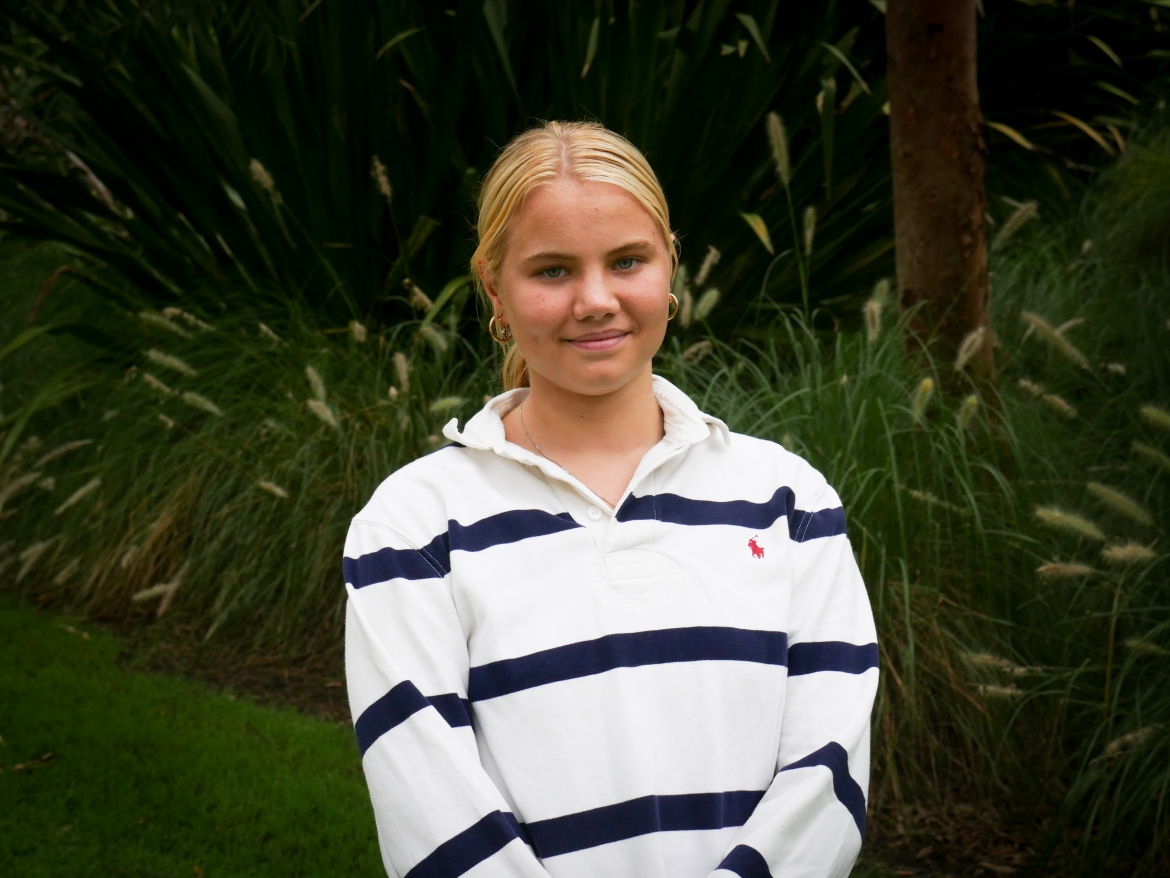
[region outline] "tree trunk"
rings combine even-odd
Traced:
[[[985,224],[984,152],[976,73],[976,13],[974,0],[888,0],[886,22],[897,277],[901,309],[914,309],[910,328],[929,341],[932,354],[948,371],[965,339],[983,327],[982,340],[973,351],[967,367],[983,379],[994,380],[994,364],[989,316],[989,294]]]

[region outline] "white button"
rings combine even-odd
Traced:
[[[588,516],[591,520],[596,521],[602,517],[602,513],[600,509],[596,507],[590,507],[587,513]]]

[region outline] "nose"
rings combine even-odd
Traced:
[[[575,293],[572,311],[574,318],[581,321],[592,319],[600,319],[616,313],[620,310],[620,303],[612,288],[612,283],[602,268],[592,266],[581,274]]]

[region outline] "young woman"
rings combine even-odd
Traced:
[[[505,148],[483,182],[473,271],[492,307],[490,334],[505,347],[504,391],[459,429],[454,419],[443,430],[452,443],[389,476],[353,521],[343,559],[348,595],[346,659],[350,701],[387,872],[409,878],[652,878],[846,876],[864,837],[869,763],[869,717],[877,683],[877,650],[870,606],[848,541],[840,500],[817,471],[775,443],[734,433],[651,370],[676,302],[670,291],[676,259],[665,198],[647,161],[627,140],[594,124],[552,122],[520,135]]]

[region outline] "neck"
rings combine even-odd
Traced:
[[[524,404],[524,420],[532,436],[544,452],[554,457],[558,451],[594,454],[624,454],[636,451],[642,452],[657,443],[663,435],[662,413],[653,394],[651,365],[647,364],[645,370],[621,388],[602,395],[586,395],[573,392],[543,379],[540,375],[530,373],[531,391]]]

